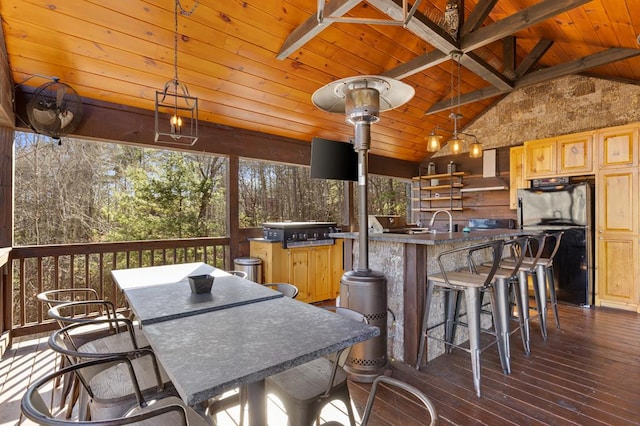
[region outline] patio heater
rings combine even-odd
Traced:
[[[340,305],[357,311],[365,315],[370,324],[380,327],[380,336],[354,346],[344,368],[353,381],[372,382],[376,377],[389,371],[387,355],[387,296],[386,279],[383,273],[369,269],[368,244],[368,214],[367,210],[368,192],[368,154],[371,139],[370,124],[379,121],[379,112],[397,108],[410,100],[415,92],[412,87],[402,82],[384,76],[356,76],[335,81],[317,90],[312,97],[312,101],[318,108],[330,112],[345,114],[347,122],[355,127],[354,147],[358,155],[358,176],[359,196],[358,200],[359,218],[359,257],[356,269],[347,272],[342,276],[340,286]]]

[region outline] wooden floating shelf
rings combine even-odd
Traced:
[[[467,173],[463,172],[456,172],[452,173],[447,173],[428,175],[423,175],[411,178],[414,180],[425,180],[429,179],[448,178],[453,176],[457,177],[461,177],[465,175]]]
[[[411,209],[412,211],[419,212],[434,212],[440,210],[458,211],[462,211],[465,210],[461,207],[457,207],[451,208],[441,207],[443,208],[425,208]]]
[[[469,188],[464,188],[459,191],[461,192],[474,192],[491,191],[506,190],[510,189],[506,186],[495,186],[493,187],[489,187]]]

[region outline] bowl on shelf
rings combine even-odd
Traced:
[[[200,275],[188,276],[188,278],[192,292],[198,294],[203,294],[211,292],[212,285],[214,281],[214,276],[206,274],[204,275]]]

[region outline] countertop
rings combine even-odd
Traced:
[[[369,232],[369,240],[374,241],[383,241],[397,243],[417,244],[428,245],[435,245],[471,241],[477,241],[489,239],[507,238],[521,234],[525,231],[518,229],[488,229],[486,230],[472,230],[468,232],[458,232],[448,233],[448,232],[416,234],[375,233]],[[356,232],[341,232],[328,234],[334,238],[358,239],[360,234]]]

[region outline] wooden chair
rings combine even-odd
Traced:
[[[305,426],[314,424],[319,418],[321,410],[328,402],[337,399],[345,404],[351,426],[356,424],[347,383],[347,375],[343,368],[348,356],[350,347],[337,352],[330,357],[320,358],[274,375],[267,378],[266,383],[267,392],[276,395],[282,402],[289,419],[289,426]],[[334,307],[335,313],[360,322],[367,322],[365,316],[355,311],[346,308]]]
[[[29,386],[21,401],[21,410],[25,417],[39,425],[72,425],[76,424],[110,426],[135,424],[164,425],[177,425],[204,426],[208,425],[207,421],[186,405],[178,398],[173,396],[157,399],[153,401],[147,400],[138,385],[135,370],[130,359],[124,355],[98,359],[69,366],[48,375],[36,381]],[[71,420],[63,419],[54,416],[44,401],[44,393],[51,391],[51,384],[56,382],[62,376],[71,374],[77,375],[88,391],[92,391],[90,385],[84,381],[85,370],[105,370],[118,365],[125,365],[123,377],[133,384],[133,393],[135,397],[123,415],[108,419],[88,421],[79,418]]]

